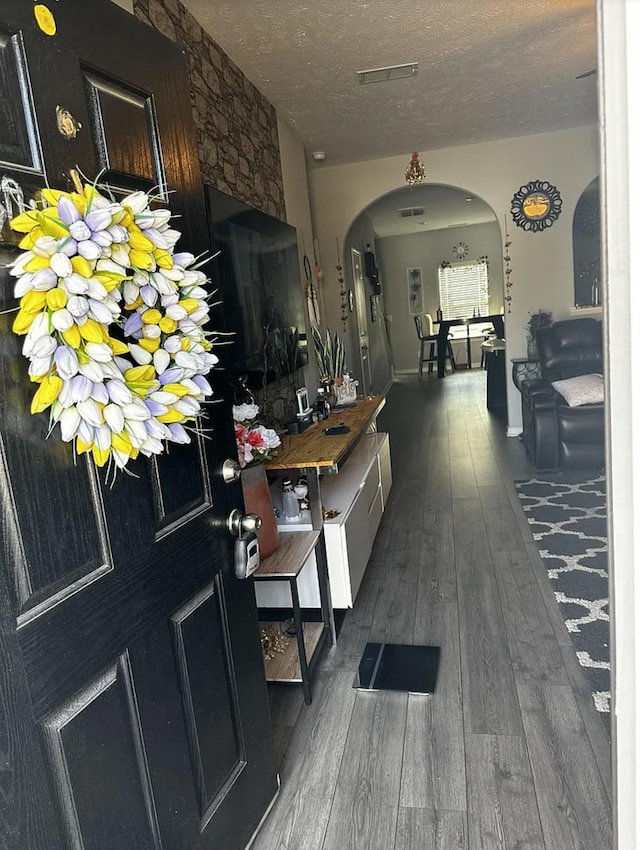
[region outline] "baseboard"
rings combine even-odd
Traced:
[[[507,437],[519,437],[523,432],[522,426],[507,426]]]
[[[412,369],[394,369],[394,376],[411,375],[418,375],[418,368]]]

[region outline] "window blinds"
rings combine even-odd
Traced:
[[[483,262],[454,264],[438,269],[440,302],[443,320],[473,317],[474,313],[481,316],[489,315],[488,281],[487,264]]]

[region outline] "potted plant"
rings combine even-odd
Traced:
[[[529,360],[538,360],[538,354],[536,336],[538,329],[550,326],[553,322],[552,313],[548,311],[539,310],[533,313],[529,312],[529,319],[525,328],[527,332],[527,356]]]
[[[312,329],[316,361],[320,375],[320,381],[324,385],[330,405],[334,406],[336,402],[336,397],[334,389],[334,385],[338,386],[342,384],[345,365],[345,357],[344,344],[336,332],[333,337],[328,329],[323,337],[323,333],[314,325]]]

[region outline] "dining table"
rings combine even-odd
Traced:
[[[470,326],[476,324],[492,325],[497,339],[504,339],[504,314],[491,314],[483,316],[462,317],[453,319],[444,319],[433,324],[438,326],[437,341],[437,373],[439,378],[445,378],[445,361],[449,331],[452,326],[466,326],[467,330],[467,364],[471,365],[471,337],[469,331]]]

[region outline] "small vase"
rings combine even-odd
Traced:
[[[280,540],[272,500],[263,463],[258,465],[244,468],[241,473],[241,479],[246,513],[254,513],[261,517],[263,523],[257,533],[260,550],[260,555],[262,559],[269,557],[278,548]]]
[[[527,338],[527,356],[529,360],[534,361],[538,361],[538,352],[537,345],[535,337],[528,335]]]

